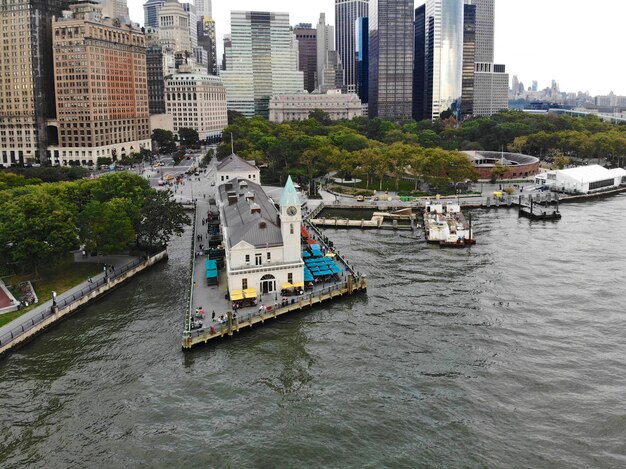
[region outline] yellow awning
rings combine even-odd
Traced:
[[[234,294],[235,293],[231,294],[231,301],[239,301],[244,299],[243,295],[242,293]]]
[[[293,285],[292,284],[288,282],[289,283],[285,283],[281,285],[281,288],[284,289],[289,289],[293,288]]]
[[[293,286],[297,288],[300,287],[301,287],[301,288],[305,286],[304,282],[296,282],[298,283],[294,283]]]
[[[326,254],[326,257],[334,258],[337,255],[334,253],[330,252]]]
[[[255,288],[248,288],[243,291],[244,296],[247,298],[256,298],[257,294],[257,292]]]
[[[235,295],[239,295],[243,296],[243,291],[241,290],[235,290],[231,291],[231,297]]]

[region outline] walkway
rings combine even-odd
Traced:
[[[21,332],[22,326],[26,324],[30,325],[35,324],[41,321],[42,317],[49,315],[52,305],[52,299],[49,299],[13,321],[0,328],[0,344],[5,344],[12,334],[15,335],[17,330]],[[129,263],[138,262],[140,258],[129,256],[109,256],[91,257],[83,258],[79,251],[75,255],[75,262],[90,262],[106,264],[114,267],[115,272],[107,273],[106,276],[112,276],[119,275],[125,266],[129,265]],[[62,306],[76,300],[105,282],[105,272],[92,277],[93,283],[89,285],[86,281],[74,287],[67,291],[57,295],[57,305]]]

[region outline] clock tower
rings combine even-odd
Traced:
[[[302,220],[301,211],[301,202],[290,175],[289,176],[282,195],[280,201],[281,227],[283,243],[283,258],[285,262],[293,262],[301,260],[301,224]]]

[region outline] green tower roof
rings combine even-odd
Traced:
[[[281,208],[284,207],[294,205],[299,206],[301,202],[295,187],[290,175],[288,178],[280,200],[280,204]]]

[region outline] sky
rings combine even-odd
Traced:
[[[496,0],[495,62],[506,64],[510,76],[517,75],[527,88],[537,79],[540,88],[549,87],[553,78],[559,83],[561,91],[575,92],[588,91],[593,95],[604,95],[612,91],[616,94],[626,96],[626,55],[624,51],[623,21],[626,16],[626,0],[594,0],[590,3],[582,0]],[[316,24],[320,13],[325,11],[328,23],[334,24],[334,0],[213,0],[213,15],[216,21],[219,55],[222,47],[221,37],[230,31],[230,10],[243,10],[288,11],[292,26],[302,22]],[[127,0],[133,21],[143,24],[143,0]],[[416,0],[416,6],[423,4],[425,0]]]

